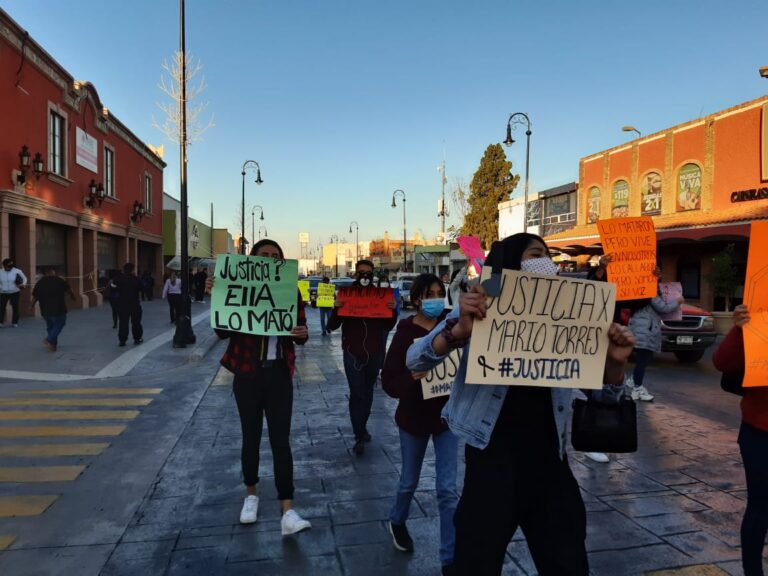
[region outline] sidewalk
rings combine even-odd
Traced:
[[[0,330],[0,348],[3,360],[0,369],[0,379],[61,381],[119,377],[131,373],[145,373],[174,367],[188,363],[193,352],[200,356],[200,347],[214,343],[209,322],[209,303],[192,303],[192,320],[197,342],[182,349],[174,349],[171,341],[176,328],[169,321],[168,303],[161,299],[142,302],[144,335],[142,344],[134,345],[130,333],[126,347],[118,347],[117,329],[113,329],[110,305],[82,310],[71,310],[67,316],[67,323],[59,338],[58,351],[49,352],[42,342],[46,335],[45,322],[41,317],[22,317],[18,329],[7,326]]]

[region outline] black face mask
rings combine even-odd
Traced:
[[[356,273],[357,279],[357,283],[362,286],[366,287],[371,285],[373,280],[373,273],[369,272]]]

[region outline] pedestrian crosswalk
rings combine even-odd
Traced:
[[[0,398],[0,551],[10,548],[17,539],[17,530],[24,518],[40,516],[55,503],[63,491],[60,486],[50,494],[42,494],[39,489],[32,490],[32,486],[75,481],[89,465],[88,458],[96,457],[110,447],[110,440],[122,434],[134,419],[162,392],[162,388],[91,387],[20,391],[15,395]]]

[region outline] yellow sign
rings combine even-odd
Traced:
[[[309,289],[311,283],[307,280],[299,280],[297,284],[303,300],[305,302],[309,302],[310,298]]]
[[[333,284],[320,282],[317,286],[317,298],[316,303],[318,308],[331,308],[334,306],[335,298],[335,287]]]

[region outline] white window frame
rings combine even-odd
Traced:
[[[68,177],[69,150],[68,147],[68,115],[62,108],[49,101],[47,109],[47,143],[48,147],[47,162],[48,173],[65,178]],[[57,138],[60,145],[59,156],[55,156],[56,152],[54,142],[53,124],[54,118],[61,119],[61,131]],[[58,164],[54,161],[57,157],[58,158]]]
[[[146,214],[150,214],[153,212],[152,193],[152,176],[148,172],[144,172],[143,191],[144,189],[144,206]]]
[[[106,197],[115,199],[117,197],[115,185],[115,151],[113,147],[107,143],[104,143],[103,159],[104,189]],[[111,166],[110,166],[107,159],[111,159]]]

